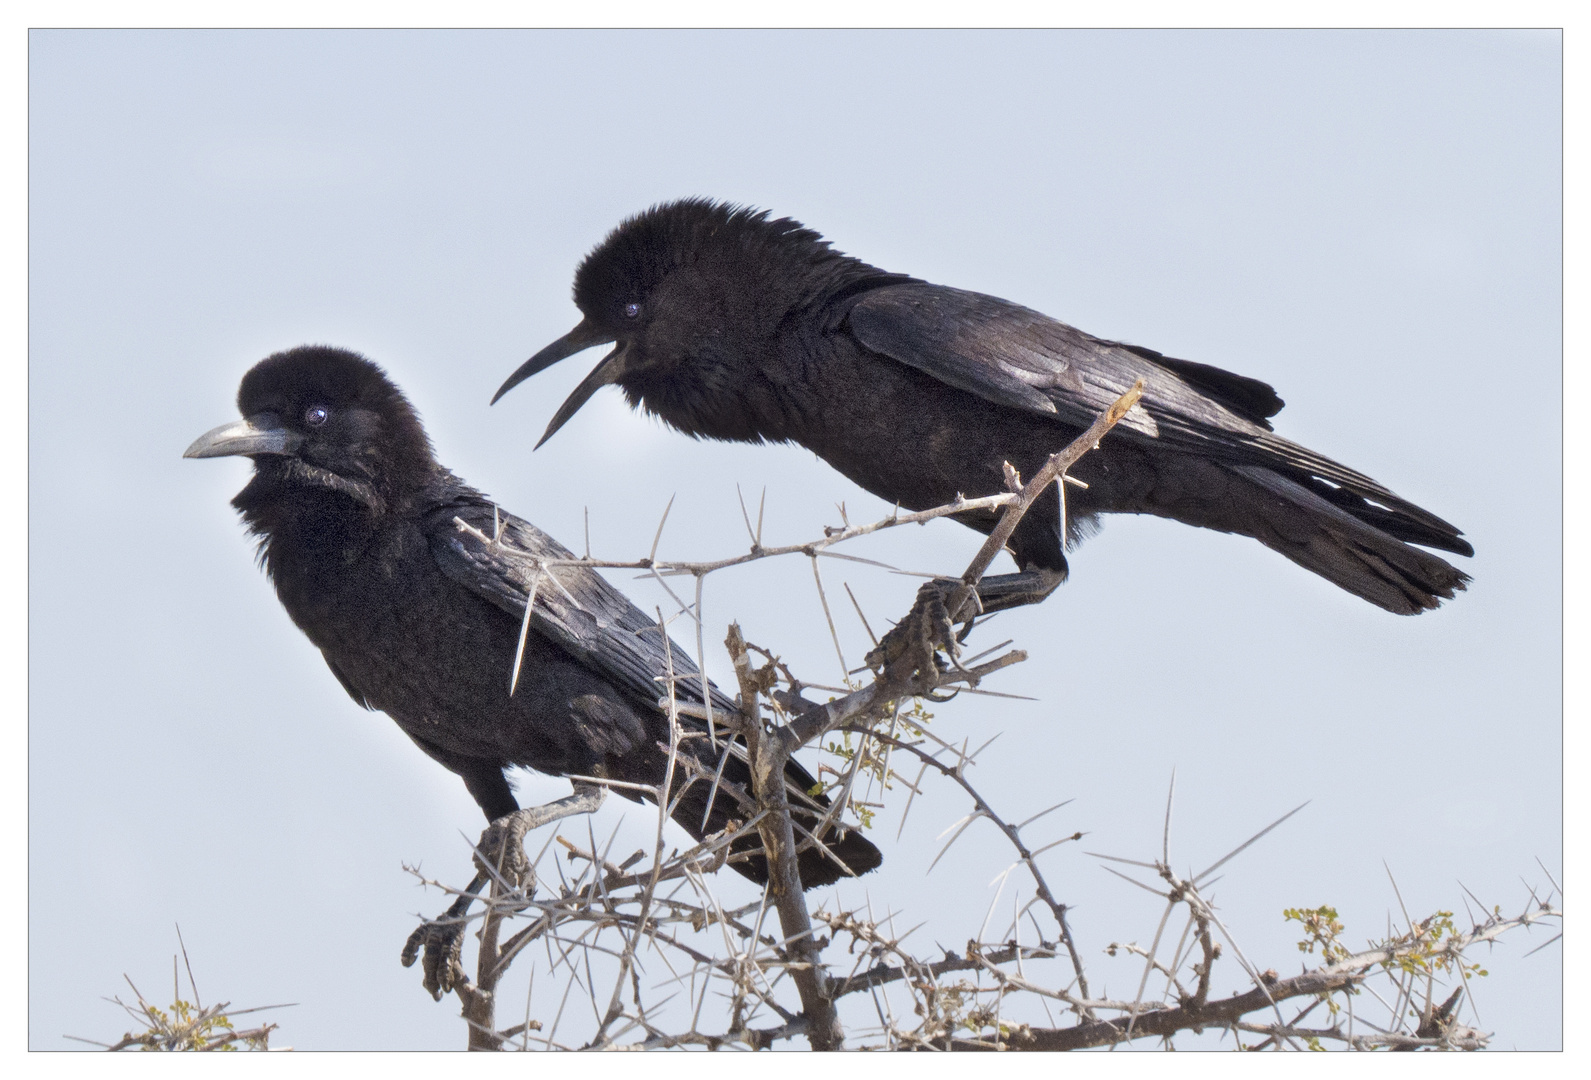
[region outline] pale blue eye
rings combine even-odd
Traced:
[[[312,406],[305,412],[305,423],[310,426],[319,426],[325,423],[329,416],[329,412],[325,407],[319,406]]]
[[[636,302],[631,302],[626,305],[624,309],[625,316],[632,319],[638,317],[641,311],[641,305]]]

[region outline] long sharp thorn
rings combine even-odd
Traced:
[[[983,651],[963,661],[964,665],[969,666],[974,664],[979,660],[1011,644],[1015,639],[1007,639],[999,644]]]
[[[1475,919],[1474,912],[1471,908],[1468,898],[1462,898],[1466,911],[1466,916],[1475,927],[1479,925],[1478,921]],[[1463,886],[1462,882],[1459,882],[1461,888],[1468,894],[1469,890]]]
[[[1563,935],[1560,932],[1539,946],[1523,954],[1522,958],[1527,957],[1543,949],[1561,939]]]
[[[560,580],[553,566],[548,566],[546,572],[547,577],[569,601],[577,610],[585,610],[580,603]]]
[[[666,521],[672,506],[673,502],[677,496],[672,494],[669,502],[666,506],[659,523],[651,550],[648,557],[648,562],[655,562],[656,553]]]
[[[1163,842],[1162,863],[1169,867],[1169,834],[1172,816],[1176,777],[1176,771],[1173,767],[1168,793],[1163,833]]]
[[[726,740],[710,789],[706,807],[702,819],[702,828],[705,833],[713,807],[727,760],[730,755],[730,744]]]
[[[516,691],[533,614],[534,606],[542,572],[539,565],[527,594],[525,612],[521,627],[511,674],[510,698]]]
[[[1030,852],[1030,856],[1034,858],[1046,851],[1065,843],[1073,841],[1076,838],[1072,836],[1067,836],[1040,847]]]
[[[705,709],[711,745],[716,748],[718,744],[712,699],[711,687],[706,672],[705,652],[703,638],[703,612],[702,597],[705,574],[697,574],[696,579],[696,588],[694,601],[697,644],[697,664],[700,675],[700,689]]]
[[[975,760],[980,753],[1000,737],[1004,732],[998,732],[969,755],[965,756],[970,763],[975,763]]]
[[[928,766],[927,762],[923,762],[915,782],[911,786],[911,792],[904,807],[900,824],[897,834],[897,841],[900,839],[913,801],[918,793],[920,784]]]
[[[1136,880],[1109,867],[1102,867],[1103,869],[1140,888],[1164,899],[1169,899],[1169,894],[1161,891]]]
[[[1067,805],[1075,799],[1067,799],[1035,814],[1014,827],[1019,831],[1026,826],[1048,814]]]
[[[999,886],[976,936],[975,940],[982,941],[985,930],[996,906],[1003,893],[1004,888],[1010,874],[1021,862],[1013,864],[991,881],[991,886],[998,880]]]
[[[194,978],[183,938],[178,923],[176,930],[182,954],[183,962],[190,980],[190,985],[195,1005],[202,1008],[202,1004]],[[250,1011],[248,1010],[234,1010],[234,1012]]]
[[[1067,516],[1068,512],[1065,476],[1064,471],[1057,479],[1055,485],[1059,506],[1059,523],[1058,534],[1062,537],[1067,536]],[[1129,1021],[1129,1030],[1132,1025]]]
[[[736,486],[737,496],[743,517],[743,521],[748,531],[748,536],[752,542],[754,552],[757,547],[756,533],[753,529],[749,519],[749,514],[746,507],[740,485],[737,482]]]
[[[816,550],[816,554],[820,557],[852,562],[884,569],[896,573],[903,573],[900,569],[891,564],[876,560],[848,554],[824,548]],[[917,576],[936,576],[932,575],[920,574]]]
[[[1218,868],[1307,806],[1310,801],[1306,801],[1273,822],[1203,871],[1193,877],[1193,881],[1197,883]]]
[[[836,652],[842,674],[849,687],[850,680],[846,674],[848,667],[845,661],[830,611],[818,566],[818,561],[815,553],[811,559],[812,569],[821,604]]]
[[[1413,933],[1414,925],[1412,919],[1409,914],[1389,865],[1384,858],[1383,864],[1394,889],[1395,895],[1398,900],[1407,925],[1410,933]]]
[[[1562,888],[1538,857],[1534,858],[1542,869],[1557,892],[1560,898],[1563,894]]]
[[[1141,1003],[1148,978],[1152,971],[1164,929],[1176,904],[1168,902],[1156,931],[1146,958],[1146,963],[1134,1001],[1129,1011],[1129,1020],[1125,1037],[1130,1039],[1138,1013],[1138,1007]]]
[[[878,643],[878,639],[872,630],[862,610],[860,605],[850,587],[847,581],[843,585],[870,639],[875,647]]]
[[[983,811],[979,810],[961,820],[957,825],[950,827],[956,829],[955,833],[941,850],[925,873],[930,872],[937,863],[969,826],[979,818],[985,816]],[[940,835],[944,835],[943,831]]]
[[[1101,853],[1085,852],[1084,854],[1092,857],[1096,857],[1115,862],[1132,865],[1151,870],[1159,870],[1155,863],[1147,862],[1109,855]]]
[[[1486,911],[1486,905],[1480,901],[1478,897],[1471,891],[1460,881],[1459,883],[1460,887],[1476,904],[1482,912]]]
[[[1037,701],[1042,699],[1033,696],[991,691],[963,685],[955,687],[956,692],[974,695],[1016,700]]]

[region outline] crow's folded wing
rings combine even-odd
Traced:
[[[1030,309],[992,296],[920,282],[885,285],[864,293],[850,306],[843,325],[862,346],[990,401],[1083,429],[1141,377],[1145,383],[1143,398],[1117,426],[1123,437],[1152,441],[1180,450],[1295,474],[1307,482],[1317,478],[1377,504],[1422,523],[1436,536],[1458,535],[1452,525],[1407,502],[1369,477],[1272,433],[1269,420],[1284,404],[1268,384],[1205,365],[1164,356],[1151,350],[1098,338]]]
[[[577,567],[548,567],[538,571],[538,560],[574,559],[574,555],[532,524],[500,510],[495,515],[501,526],[500,543],[485,542],[455,526],[454,517],[461,518],[490,538],[494,534],[494,509],[477,504],[448,506],[426,523],[433,554],[445,575],[521,620],[533,580],[537,584],[531,627],[650,709],[668,692],[664,680],[672,669],[678,699],[700,704],[703,684],[692,654],[673,641],[666,647],[655,617],[646,615],[592,569]],[[734,701],[708,682],[714,710],[734,711]]]
[[[698,704],[703,701],[701,671],[689,653],[670,639],[667,649],[656,619],[645,614],[592,569],[579,567],[547,567],[540,571],[531,626],[601,675],[640,705],[654,709],[667,692],[664,680],[672,669],[678,700]],[[576,556],[530,523],[485,504],[472,501],[452,504],[433,512],[425,524],[433,554],[445,575],[521,620],[532,580],[538,578],[537,560],[572,559]],[[831,804],[825,796],[810,794],[817,781],[792,757],[784,773],[791,802],[820,812]],[[843,850],[861,871],[879,864],[878,850],[857,834]],[[737,711],[736,702],[708,680],[707,687],[714,711],[727,717]],[[464,520],[490,538],[500,524],[500,543],[485,542],[456,526],[455,518]],[[726,749],[738,761],[746,761],[746,750],[740,740],[731,740]],[[681,718],[684,727],[701,731],[701,719]]]

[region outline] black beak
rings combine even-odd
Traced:
[[[533,449],[537,449],[552,437],[587,401],[601,387],[619,382],[624,372],[624,362],[625,348],[621,346],[608,354],[571,393],[551,420],[543,435]]]
[[[262,413],[246,419],[219,426],[201,436],[191,444],[183,454],[183,458],[207,458],[227,456],[288,455],[294,454],[304,441],[303,436],[281,426],[276,417],[268,413]]]
[[[593,327],[588,320],[583,319],[572,330],[543,349],[523,364],[504,382],[491,399],[492,405],[517,385],[557,362],[593,346],[612,342],[614,338]]]

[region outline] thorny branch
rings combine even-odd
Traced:
[[[1490,1036],[1454,1023],[1454,1008],[1461,990],[1435,1011],[1441,1019],[1414,1033],[1383,1031],[1357,1036],[1338,1024],[1328,1028],[1300,1029],[1288,1024],[1261,1025],[1242,1020],[1244,1016],[1269,1009],[1276,1002],[1304,996],[1327,997],[1336,992],[1354,990],[1379,971],[1401,963],[1462,962],[1468,947],[1493,940],[1510,930],[1561,917],[1561,911],[1544,903],[1510,918],[1496,916],[1437,945],[1429,938],[1429,927],[1418,927],[1387,944],[1287,979],[1279,979],[1273,970],[1262,973],[1254,990],[1209,1002],[1190,1000],[1173,1007],[1136,1012],[1129,1016],[1052,1030],[1026,1029],[1011,1034],[1008,1045],[997,1040],[954,1040],[944,1048],[985,1049],[1067,1050],[1108,1045],[1130,1038],[1165,1037],[1183,1031],[1224,1027],[1282,1037],[1335,1040],[1356,1049],[1423,1047],[1479,1050]],[[1097,1007],[1123,1009],[1128,1003],[1100,1003]]]
[[[147,1000],[128,976],[124,976],[137,1001],[131,1004],[118,997],[108,999],[129,1015],[144,1030],[128,1032],[113,1044],[67,1034],[66,1039],[92,1044],[108,1051],[119,1051],[136,1048],[147,1051],[195,1051],[270,1050],[270,1035],[280,1026],[272,1022],[245,1029],[236,1028],[232,1018],[250,1013],[289,1007],[285,1004],[234,1009],[226,1002],[203,1005],[184,942],[180,948],[190,987],[187,996],[181,991],[175,956],[173,960],[173,995],[170,1007],[162,1008]]]
[[[443,964],[437,989],[459,994],[473,1048],[765,1048],[803,1036],[813,1048],[1071,1050],[1208,1030],[1246,1050],[1335,1044],[1356,1049],[1479,1048],[1489,1037],[1458,1020],[1474,965],[1465,950],[1561,914],[1548,894],[1511,919],[1497,911],[1461,933],[1444,911],[1358,954],[1341,946],[1335,911],[1288,912],[1304,921],[1324,963],[1285,980],[1248,962],[1199,886],[1216,867],[1185,881],[1169,871],[1170,803],[1161,858],[1152,862],[1108,858],[1154,871],[1167,907],[1151,946],[1112,945],[1105,953],[1143,963],[1133,1000],[1094,996],[1068,911],[1039,866],[1044,853],[1082,838],[1081,831],[1029,841],[1028,832],[1065,802],[1011,824],[967,778],[979,752],[951,745],[922,726],[928,715],[903,706],[968,689],[1027,656],[1017,648],[981,663],[963,660],[955,627],[978,615],[976,587],[1028,508],[1133,407],[1143,389],[1136,385],[1026,483],[1007,465],[1009,491],[853,526],[848,520],[806,544],[763,546],[761,506],[746,555],[706,562],[659,561],[656,539],[644,560],[604,561],[586,558],[534,559],[532,589],[560,589],[558,567],[639,568],[657,579],[690,574],[696,582],[693,604],[669,593],[695,624],[698,669],[703,672],[703,580],[714,572],[765,558],[799,554],[809,557],[832,636],[833,624],[816,559],[837,544],[892,527],[980,510],[1002,510],[993,532],[961,576],[926,581],[910,611],[866,655],[872,679],[847,685],[820,704],[784,662],[730,625],[726,645],[738,683],[738,715],[676,698],[672,667],[658,703],[670,718],[669,777],[656,789],[587,777],[571,778],[599,793],[609,787],[643,791],[659,808],[651,846],[620,859],[588,829],[584,842],[550,836],[534,859],[505,860],[482,839],[482,877],[463,891],[420,878],[460,899],[449,914],[459,928],[479,924],[475,981],[456,963],[458,930]],[[986,917],[963,951],[929,957],[905,943],[917,928],[896,931],[897,913],[808,907],[796,859],[836,817],[882,805],[856,793],[857,785],[909,788],[901,826],[929,771],[955,786],[973,810],[950,828],[942,856],[979,820],[991,822],[1014,851]],[[667,850],[663,827],[684,786],[725,782],[678,749],[686,738],[743,742],[752,773],[755,813],[684,851]],[[783,777],[790,755],[832,733],[845,736],[846,767],[832,772],[830,816],[812,832],[795,823]],[[748,856],[731,846],[754,833],[769,864],[770,883],[756,902],[726,909],[716,892],[714,872]],[[514,963],[531,964],[523,1019],[498,1030],[503,977]],[[1017,886],[1006,931],[984,936],[997,905],[1019,867],[1032,884],[1025,904]],[[1213,973],[1229,950],[1252,988],[1212,999]],[[1169,958],[1160,953],[1164,931],[1177,908],[1186,908],[1186,923]],[[1391,983],[1385,1015],[1372,1022],[1361,993],[1385,1002],[1372,984],[1378,978]],[[592,1010],[588,1035],[561,1038],[584,998]],[[1437,977],[1459,976],[1463,985],[1438,1003]],[[855,965],[841,976],[835,956],[843,942]],[[1325,1025],[1300,1026],[1323,1003],[1331,1019]],[[891,765],[908,759],[921,766],[910,782]],[[1311,999],[1289,1020],[1280,1002]],[[465,909],[489,880],[490,888],[478,912]],[[1425,980],[1424,1004],[1415,1005],[1417,975]],[[459,529],[501,544],[460,520]],[[705,722],[688,733],[679,717]],[[1060,1025],[1052,1005],[1073,1021]]]

